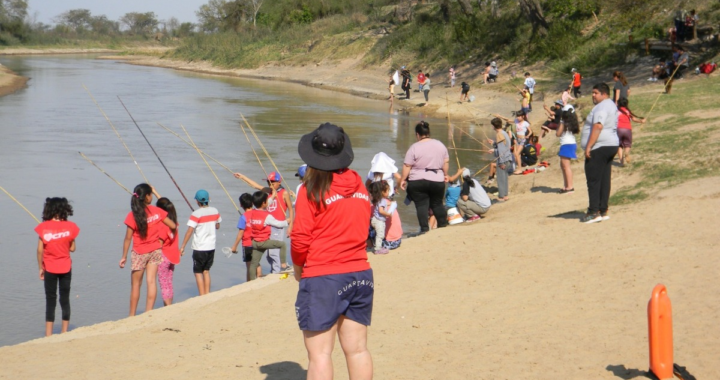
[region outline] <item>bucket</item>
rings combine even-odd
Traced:
[[[464,221],[463,217],[458,212],[457,208],[454,207],[447,210],[447,214],[448,224],[453,225],[460,224],[458,223],[463,223]]]

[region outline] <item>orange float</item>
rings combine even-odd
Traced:
[[[672,322],[672,312],[671,303],[664,285],[658,283],[653,290],[651,298],[648,304],[648,317],[650,364],[650,369],[660,380],[673,378],[673,345]]]

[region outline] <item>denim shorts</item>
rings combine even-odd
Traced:
[[[324,331],[329,329],[337,322],[341,315],[363,325],[369,326],[371,322],[374,288],[373,272],[371,268],[365,271],[348,273],[305,278],[301,279],[295,307],[296,315],[300,329],[304,331]]]

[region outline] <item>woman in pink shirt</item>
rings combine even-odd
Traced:
[[[449,155],[447,149],[443,143],[430,137],[430,130],[428,122],[422,121],[415,128],[417,141],[408,150],[405,157],[401,179],[401,188],[407,191],[407,197],[415,203],[421,233],[429,232],[429,210],[432,210],[433,214],[437,219],[438,227],[447,227],[447,214],[443,204],[443,199],[445,191],[445,183],[448,179],[447,173],[449,168]]]

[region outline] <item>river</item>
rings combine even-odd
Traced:
[[[131,65],[84,56],[0,56],[0,63],[31,79],[28,88],[0,99],[0,184],[39,218],[46,197],[63,196],[71,200],[75,212],[71,218],[81,229],[73,259],[71,329],[128,316],[130,266],[118,268],[125,228],[123,221],[129,209],[129,194],[78,155],[79,150],[129,189],[144,181],[132,160],[82,85],[86,85],[121,135],[150,182],[176,205],[182,235],[190,210],[116,97],[120,96],[189,200],[200,187],[209,190],[212,205],[219,209],[224,220],[218,234],[216,260],[211,272],[213,289],[227,288],[245,282],[245,266],[239,254],[227,259],[219,250],[234,243],[238,213],[196,151],[157,125],[157,121],[181,134],[183,124],[198,146],[224,164],[262,183],[264,175],[240,128],[241,112],[248,119],[292,189],[299,183],[294,175],[301,162],[297,154],[298,138],[326,121],[342,126],[350,136],[356,157],[352,167],[364,177],[374,154],[383,150],[400,164],[408,147],[415,142],[414,125],[423,118],[430,123],[433,136],[450,145],[450,134],[445,120],[428,118],[418,109],[399,111],[384,102],[281,82],[222,77]],[[3,263],[0,267],[0,347],[41,337],[44,332],[44,287],[38,276],[36,255],[37,235],[33,232],[36,222],[4,194],[0,194],[0,247]],[[188,255],[175,270],[175,303],[198,295]],[[212,161],[211,165],[234,200],[251,189]],[[459,161],[475,170],[484,166],[491,156],[471,151],[459,151]],[[405,233],[418,231],[414,207],[405,207],[398,198]],[[464,134],[455,134],[457,148],[478,149],[479,144]],[[480,140],[485,136],[480,128],[468,123],[456,125]],[[59,332],[61,311],[58,304],[55,328]],[[144,311],[145,285],[137,311]],[[273,169],[268,159],[262,159],[267,172]],[[456,170],[455,158],[451,151],[451,172]],[[156,307],[163,306],[159,294]]]

